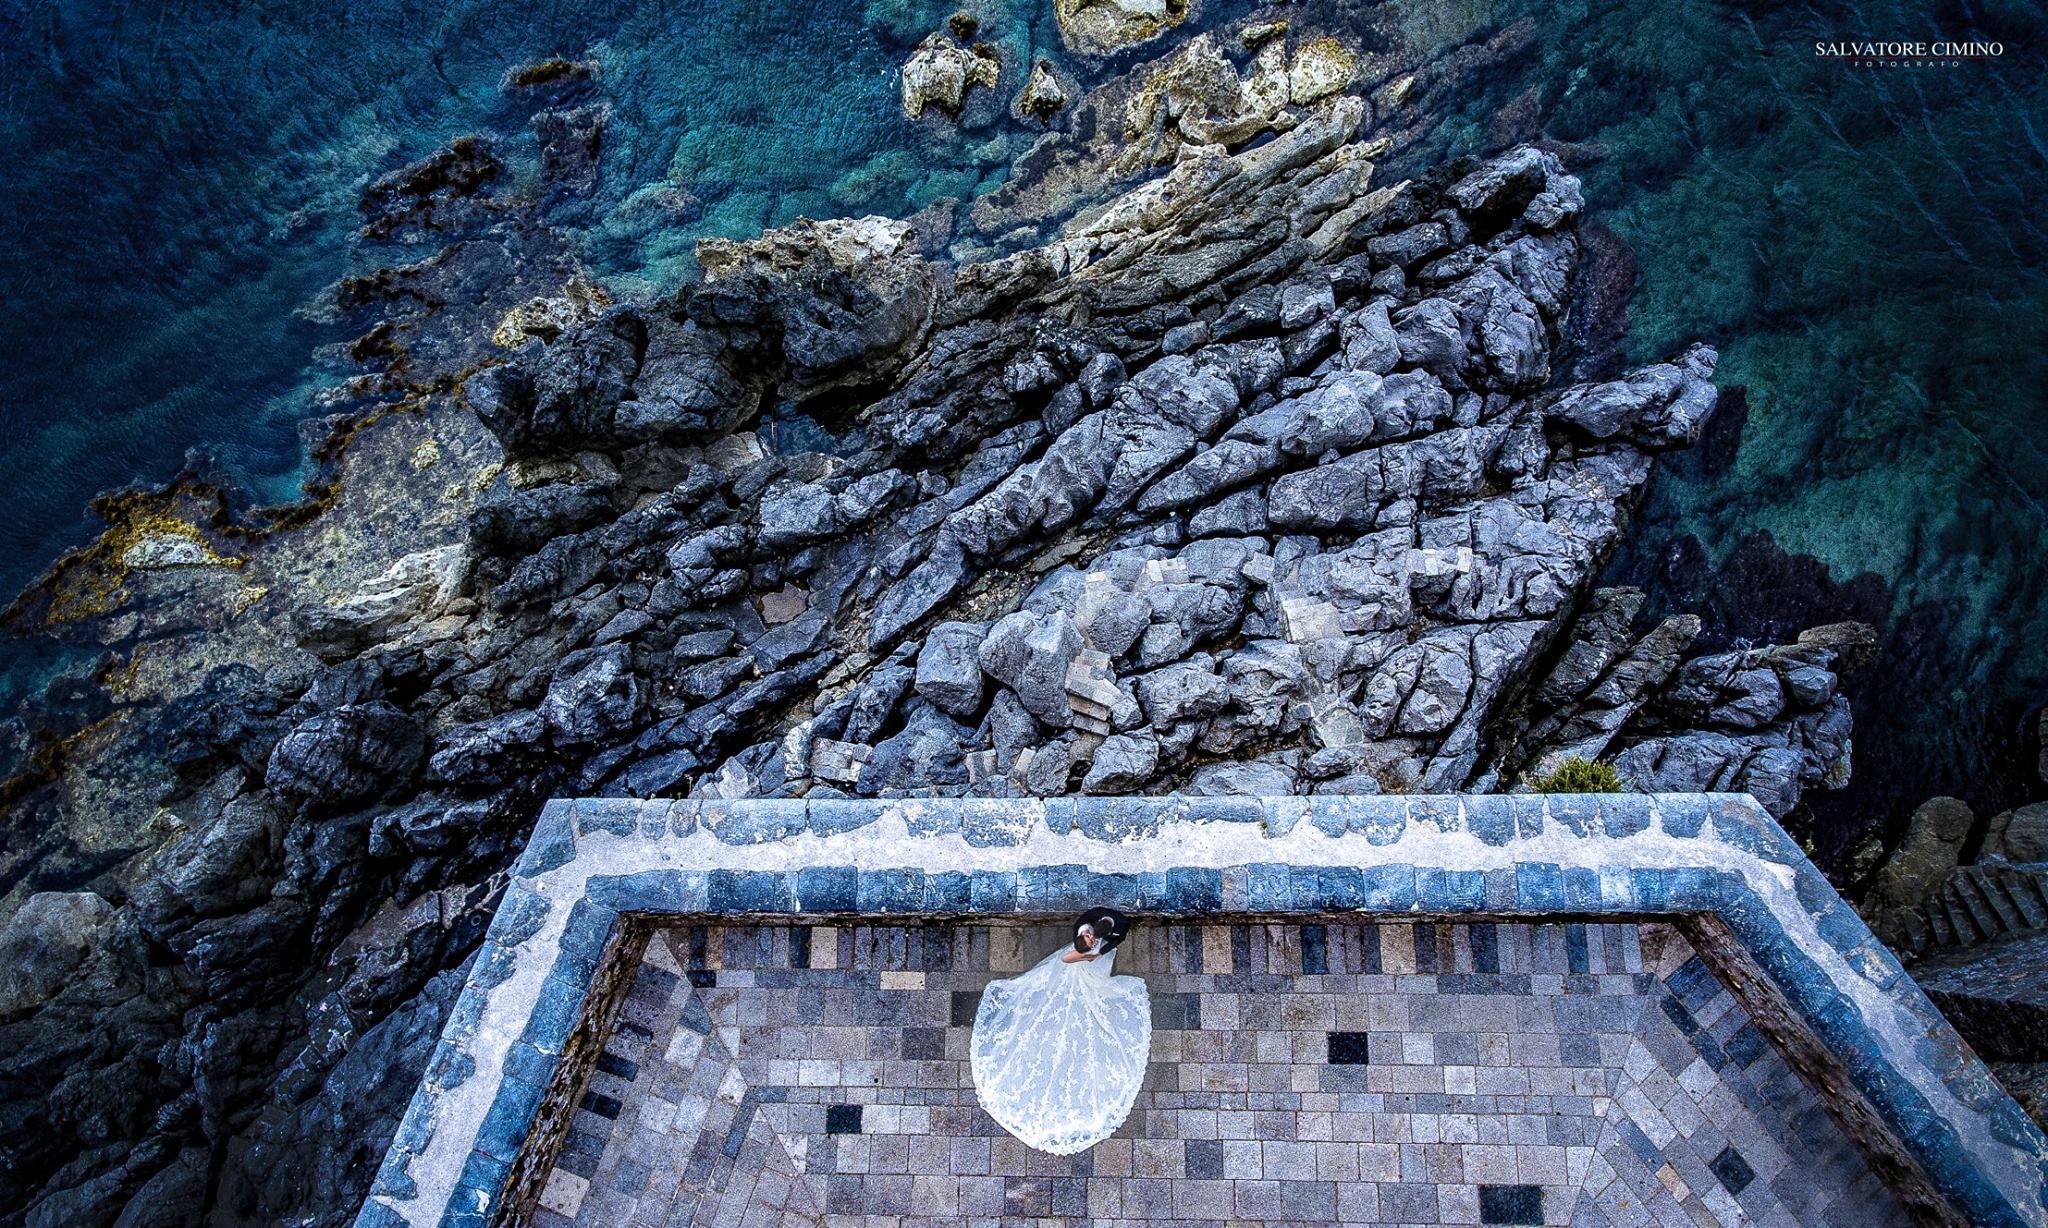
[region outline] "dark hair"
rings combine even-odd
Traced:
[[[1074,947],[1077,952],[1099,954],[1106,952],[1119,944],[1129,923],[1122,913],[1105,907],[1097,907],[1083,913],[1075,923]],[[1097,945],[1091,950],[1081,945],[1080,929],[1085,926],[1093,929],[1097,939]]]

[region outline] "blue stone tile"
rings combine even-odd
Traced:
[[[1449,796],[1428,795],[1418,797],[1406,798],[1409,822],[1443,833],[1460,831],[1464,824],[1464,798],[1455,795]]]
[[[851,912],[859,908],[858,873],[852,866],[831,866],[827,867],[807,867],[797,871],[795,888],[798,908],[806,913]]]
[[[538,1087],[545,1087],[553,1075],[559,1060],[558,1055],[543,1053],[528,1044],[515,1042],[508,1048],[503,1067],[505,1076]]]
[[[558,800],[546,803],[517,865],[516,874],[522,877],[537,877],[569,863],[577,855],[573,819],[573,803]]]
[[[668,804],[666,817],[669,834],[678,837],[686,837],[695,833],[698,826],[698,805],[694,800],[684,799],[677,799]],[[654,807],[650,804],[650,812]]]
[[[1647,830],[1651,821],[1651,806],[1649,797],[1639,794],[1623,793],[1602,795],[1600,805],[1602,821],[1606,835],[1616,839],[1626,839]]]
[[[1289,870],[1287,866],[1261,862],[1246,867],[1247,908],[1256,912],[1286,912],[1295,907]]]
[[[1084,836],[1098,841],[1117,842],[1156,835],[1165,821],[1162,804],[1166,799],[1139,797],[1088,796],[1074,799],[1075,828]]]
[[[1315,891],[1321,907],[1334,910],[1358,910],[1370,905],[1368,881],[1369,871],[1362,873],[1359,869],[1341,866],[1321,866],[1314,868]]]
[[[384,1204],[372,1200],[365,1203],[353,1223],[353,1228],[409,1228],[406,1220]],[[385,1184],[385,1180],[380,1174],[378,1191],[395,1197],[408,1198],[412,1195]]]
[[[1405,835],[1407,827],[1406,798],[1365,798],[1345,799],[1361,803],[1353,808],[1349,827],[1352,831],[1364,835],[1369,845],[1382,846],[1396,843]]]
[[[1266,834],[1272,838],[1283,837],[1291,833],[1309,813],[1309,798],[1300,796],[1264,798],[1261,803],[1266,823]]]
[[[878,820],[882,809],[875,801],[856,799],[834,799],[820,798],[805,801],[805,821],[810,831],[818,836],[828,837],[855,830]]]
[[[1723,900],[1722,879],[1717,872],[1701,867],[1675,867],[1667,872],[1667,890],[1672,907],[1682,910],[1712,910]]]
[[[1044,822],[1047,830],[1059,834],[1068,834],[1076,830],[1076,819],[1074,799],[1066,797],[1044,799]]]
[[[1803,866],[1795,870],[1794,883],[1795,892],[1803,908],[1811,915],[1819,915],[1838,903],[1840,896],[1820,873],[1810,866]]]
[[[489,932],[491,941],[505,948],[516,948],[538,932],[553,909],[549,898],[515,883],[508,890],[495,915]]]
[[[1585,867],[1569,867],[1564,872],[1564,887],[1566,906],[1576,911],[1599,911],[1602,902],[1600,876],[1596,871]]]
[[[1340,837],[1351,831],[1354,815],[1362,817],[1363,803],[1379,801],[1375,798],[1356,798],[1342,795],[1322,797],[1312,796],[1306,799],[1306,818],[1310,825],[1328,837]]]
[[[1515,908],[1517,902],[1516,876],[1514,870],[1506,868],[1485,870],[1485,901],[1487,909],[1502,910]]]
[[[1264,820],[1264,809],[1259,798],[1240,796],[1192,797],[1185,799],[1185,818],[1193,822],[1259,823]]]
[[[1328,973],[1327,944],[1327,929],[1321,925],[1303,925],[1300,930],[1302,958],[1302,972],[1306,975],[1323,975]]]
[[[1069,864],[1049,866],[1027,867],[1018,873],[1019,909],[1028,912],[1046,911],[1061,912],[1086,907],[1089,875],[1085,866]]]
[[[1174,868],[1167,872],[1166,891],[1169,909],[1179,912],[1215,912],[1221,909],[1221,892],[1220,873],[1214,869]]]
[[[1479,795],[1465,799],[1467,828],[1486,845],[1502,848],[1515,838],[1515,823],[1512,798],[1506,795]]]
[[[725,913],[783,913],[796,911],[793,884],[787,876],[772,872],[716,870],[710,872],[708,887],[709,911]]]
[[[909,832],[912,836],[921,837],[958,833],[963,830],[964,816],[959,800],[946,798],[933,798],[901,803],[901,809]]]
[[[693,911],[693,895],[682,873],[675,871],[650,871],[629,875],[600,877],[589,880],[586,889],[588,897],[595,902],[621,912],[671,914]]]
[[[459,1183],[461,1186],[488,1191],[495,1194],[501,1192],[510,1173],[510,1163],[480,1149],[472,1152],[464,1166]]]
[[[457,1184],[439,1224],[439,1228],[487,1228],[495,1212],[498,1190]]]
[[[1549,797],[1537,794],[1508,795],[1509,806],[1514,817],[1516,839],[1527,840],[1539,837],[1545,832]]]
[[[1518,862],[1516,866],[1517,906],[1523,910],[1536,911],[1561,911],[1566,906],[1561,868],[1553,863]]]
[[[585,798],[573,802],[576,827],[578,834],[602,832],[618,836],[634,836],[639,832],[641,803],[636,799],[616,798]]]
[[[480,989],[496,989],[518,971],[518,952],[500,947],[495,939],[487,939],[481,950],[477,950],[477,960],[469,968],[469,983]]]
[[[1673,837],[1690,839],[1697,837],[1704,824],[1708,811],[1707,802],[1697,797],[1674,795],[1656,795],[1655,804],[1660,814],[1663,830]]]
[[[963,799],[960,804],[962,834],[967,844],[979,848],[1011,846],[1024,842],[1034,825],[1043,821],[1043,816],[1028,807],[1028,803],[1004,799]]]
[[[714,827],[714,834],[723,843],[738,845],[758,844],[786,839],[804,831],[807,825],[806,803],[798,799],[745,799],[727,802]],[[714,816],[708,811],[703,817],[708,821]]]
[[[554,967],[587,980],[595,971],[609,942],[619,917],[618,912],[586,898],[573,904],[558,946]]]
[[[1418,867],[1415,872],[1416,906],[1424,911],[1454,913],[1480,911],[1486,906],[1484,873],[1476,870],[1450,870],[1434,867]]]
[[[1141,894],[1139,878],[1135,875],[1090,873],[1087,891],[1088,898],[1095,903],[1128,911],[1135,911],[1141,909]]]
[[[1633,893],[1639,908],[1646,912],[1657,913],[1670,912],[1672,908],[1667,872],[1660,869],[1638,867],[1631,871]]]
[[[1003,914],[1015,911],[1017,894],[1015,873],[1003,871],[975,870],[971,876],[970,899],[972,909],[978,913]]]
[[[516,1158],[530,1131],[543,1096],[543,1086],[507,1079],[502,1081],[476,1137],[476,1149],[507,1163]]]
[[[1294,908],[1309,912],[1325,910],[1332,907],[1319,876],[1319,868],[1312,866],[1288,866],[1289,894]]]
[[[1601,796],[1594,794],[1557,794],[1546,796],[1548,816],[1550,821],[1578,837],[1601,833],[1604,827],[1601,812]]]
[[[461,1086],[475,1073],[475,1061],[470,1055],[445,1039],[436,1044],[423,1077],[423,1084],[438,1091],[452,1090]]]
[[[914,914],[922,908],[924,893],[924,873],[921,869],[899,867],[859,871],[857,894],[859,911],[866,913]]]
[[[1633,911],[1637,906],[1632,875],[1625,867],[1603,866],[1599,869],[1601,909],[1607,912],[1622,912]]]
[[[925,911],[936,913],[958,913],[972,909],[971,878],[967,873],[956,871],[927,873],[925,884]]]
[[[1839,902],[1823,913],[1814,921],[1821,938],[1837,951],[1845,954],[1860,947],[1872,938],[1868,927],[1849,905]]]
[[[1147,911],[1161,910],[1167,907],[1169,896],[1167,873],[1163,871],[1149,871],[1137,875],[1139,886],[1141,908]]]
[[[1221,872],[1221,897],[1223,910],[1230,912],[1243,912],[1249,909],[1248,876],[1245,866],[1224,867]]]
[[[1367,866],[1361,874],[1361,885],[1365,906],[1376,910],[1403,911],[1414,908],[1416,899],[1416,872],[1414,866],[1404,863]]]

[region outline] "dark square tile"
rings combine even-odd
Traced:
[[[945,1029],[936,1027],[909,1027],[902,1029],[902,1057],[906,1060],[942,1060],[945,1056]]]
[[[1202,1180],[1222,1179],[1223,1175],[1223,1145],[1219,1140],[1190,1140],[1184,1142],[1184,1170],[1186,1178]]]
[[[596,1064],[598,1071],[630,1082],[636,1078],[638,1068],[636,1063],[617,1056],[610,1052],[602,1052],[599,1057]]]
[[[619,1100],[593,1091],[585,1094],[581,1102],[582,1108],[601,1117],[616,1121],[623,1107]]]
[[[1479,1205],[1481,1222],[1485,1224],[1518,1225],[1539,1225],[1543,1223],[1541,1186],[1517,1184],[1513,1185],[1479,1185]]]
[[[1732,1195],[1740,1195],[1755,1178],[1755,1172],[1742,1156],[1731,1146],[1723,1148],[1709,1163],[1708,1167]]]
[[[716,972],[708,969],[697,968],[688,970],[687,975],[690,984],[696,988],[708,988],[716,986]]]
[[[857,1134],[862,1132],[862,1106],[845,1104],[829,1105],[826,1110],[826,1134]]]
[[[1327,1060],[1330,1064],[1347,1065],[1363,1065],[1369,1063],[1368,1044],[1369,1034],[1364,1032],[1344,1032],[1334,1031],[1327,1034]]]
[[[982,992],[961,990],[951,993],[950,1022],[952,1026],[971,1026],[974,1022]]]

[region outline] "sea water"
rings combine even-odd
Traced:
[[[1759,557],[1759,532],[1855,590],[1892,630],[1891,661],[1860,694],[1858,781],[1892,781],[1886,797],[1955,790],[1988,804],[2027,788],[2014,774],[2021,718],[2048,693],[2048,463],[2041,426],[2048,371],[2048,80],[2041,71],[2048,24],[2039,5],[1939,6],[1400,0],[1355,11],[1427,57],[1519,28],[1518,51],[1474,71],[1415,162],[1538,137],[1570,145],[1594,221],[1626,240],[1640,268],[1624,349],[1630,361],[1655,361],[1697,338],[1722,349],[1721,380],[1743,386],[1749,419],[1727,456],[1670,458],[1615,578],[1650,585],[1657,610],[1711,605],[1718,568]],[[375,257],[352,246],[356,198],[368,180],[472,131],[516,147],[529,107],[499,89],[506,69],[555,55],[594,60],[613,112],[597,187],[574,225],[587,263],[617,290],[652,294],[684,277],[696,237],[747,234],[801,215],[894,214],[989,189],[1031,138],[1011,125],[962,134],[900,117],[895,68],[957,5],[905,2],[606,3],[601,0],[113,3],[0,3],[0,319],[7,341],[0,367],[0,586],[12,591],[95,530],[84,504],[101,489],[165,479],[198,446],[262,500],[290,498],[301,476],[298,425],[313,391],[343,374],[315,356],[332,338],[295,313],[325,286]],[[1786,636],[1829,603],[1795,591],[1732,600],[1724,582],[1713,633],[1730,642]],[[1816,41],[1998,40],[2000,57],[1940,64],[1861,65],[1816,55]],[[1060,51],[1048,3],[970,4],[989,40],[1093,74]],[[682,221],[659,201],[678,188],[695,200]],[[1202,24],[1242,14],[1246,6],[1209,3]]]

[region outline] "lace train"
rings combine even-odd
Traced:
[[[1129,1115],[1150,1061],[1151,1018],[1148,988],[1139,977],[1113,977],[1114,950],[1093,961],[1062,963],[1063,947],[1020,976],[989,984],[981,998],[970,1042],[971,1072],[983,1109],[1010,1133],[1033,1148],[1060,1155],[1075,1154],[1109,1137]]]

